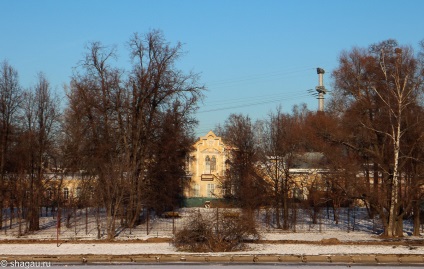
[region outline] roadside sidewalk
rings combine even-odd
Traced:
[[[0,240],[0,260],[11,261],[49,261],[53,263],[92,263],[96,262],[117,263],[154,263],[161,262],[194,263],[255,263],[348,263],[371,264],[424,264],[424,237],[406,237],[398,239],[384,239],[375,235],[359,232],[345,233],[326,232],[322,233],[270,233],[264,234],[258,243],[250,243],[244,251],[234,252],[200,253],[190,253],[177,251],[173,245],[171,237],[150,237],[127,239],[120,238],[114,241],[96,240],[89,239],[57,241],[53,239],[33,238],[6,239]]]
[[[229,263],[346,263],[383,264],[424,264],[424,246],[420,240],[413,244],[398,244],[388,242],[383,244],[352,242],[343,242],[336,244],[326,244],[321,242],[309,243],[271,243],[249,244],[247,250],[240,252],[194,253],[186,253],[177,251],[170,242],[141,243],[137,242],[82,242],[78,243],[70,242],[64,242],[59,245],[52,241],[41,243],[30,243],[0,242],[0,259],[8,261],[49,261],[53,263],[81,263],[104,262],[122,263],[189,262],[197,262],[206,263],[210,262]]]

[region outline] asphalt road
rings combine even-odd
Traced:
[[[322,264],[255,264],[113,264],[115,265],[105,264],[98,263],[100,264],[80,265],[82,264],[74,265],[70,264],[64,265],[52,265],[48,268],[57,268],[62,269],[71,267],[71,268],[91,269],[108,268],[115,269],[119,268],[132,269],[171,269],[169,268],[176,269],[267,269],[286,268],[290,269],[301,268],[305,269],[320,268],[329,268],[333,269],[344,268],[353,268],[370,269],[378,267],[379,268],[395,268],[414,269],[423,268],[422,265],[412,265],[408,266],[402,265],[397,266],[395,265],[364,265],[340,264],[336,265]]]

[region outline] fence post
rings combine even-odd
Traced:
[[[350,230],[350,206],[348,207],[347,218],[347,231],[349,234]]]
[[[88,207],[86,207],[85,210],[85,232],[87,236],[88,233]]]
[[[175,214],[174,209],[173,207],[172,216],[172,234],[175,234]]]
[[[374,215],[372,219],[373,223],[373,232],[374,234],[376,230],[375,223],[375,217]]]
[[[11,215],[10,213],[10,218],[9,229],[12,229],[13,222],[14,212],[13,202],[12,202],[10,207],[10,211]]]
[[[219,232],[219,209],[217,206],[216,211],[216,233],[218,236]]]
[[[74,225],[75,235],[77,235],[77,209],[75,204],[74,206]]]
[[[146,225],[147,231],[147,235],[149,235],[149,227],[150,213],[150,209],[147,209],[147,220]]]
[[[56,239],[57,247],[61,246],[59,244],[59,240],[61,224],[61,210],[58,204],[57,224],[56,231]]]

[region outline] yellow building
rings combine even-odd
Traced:
[[[221,184],[225,177],[226,161],[228,158],[230,148],[224,144],[221,137],[216,136],[211,130],[204,136],[199,138],[199,139],[194,145],[194,150],[189,154],[187,172],[191,179],[188,187],[185,191],[185,196],[188,198],[221,198],[223,195],[221,189]]]
[[[79,199],[83,192],[83,188],[82,179],[80,175],[63,175],[59,176],[56,174],[45,174],[46,179],[43,186],[44,190],[44,196],[47,203],[53,201],[60,201],[63,203],[68,203]]]
[[[226,178],[227,162],[231,155],[231,151],[235,149],[222,141],[221,137],[216,136],[211,130],[206,135],[199,138],[193,145],[193,151],[189,154],[186,166],[187,174],[190,179],[188,185],[185,189],[184,194],[186,198],[185,206],[201,206],[207,201],[217,198],[223,198],[224,195],[222,186]],[[294,167],[290,169],[290,175],[294,178],[290,181],[294,184],[291,195],[294,198],[301,200],[305,199],[308,195],[308,187],[320,177],[321,179],[322,169],[319,169],[319,162],[324,156],[320,153],[306,153],[297,155]],[[267,163],[268,169],[260,165],[258,167],[262,172],[258,173],[266,180],[271,180],[267,172],[269,170],[275,171],[275,165],[271,157]],[[282,167],[277,170],[282,170]],[[283,171],[278,172],[283,174]]]

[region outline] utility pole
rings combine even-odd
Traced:
[[[323,112],[324,110],[324,96],[327,92],[323,84],[323,74],[325,73],[324,69],[320,68],[317,68],[318,80],[319,85],[315,88],[318,93],[318,111]]]

